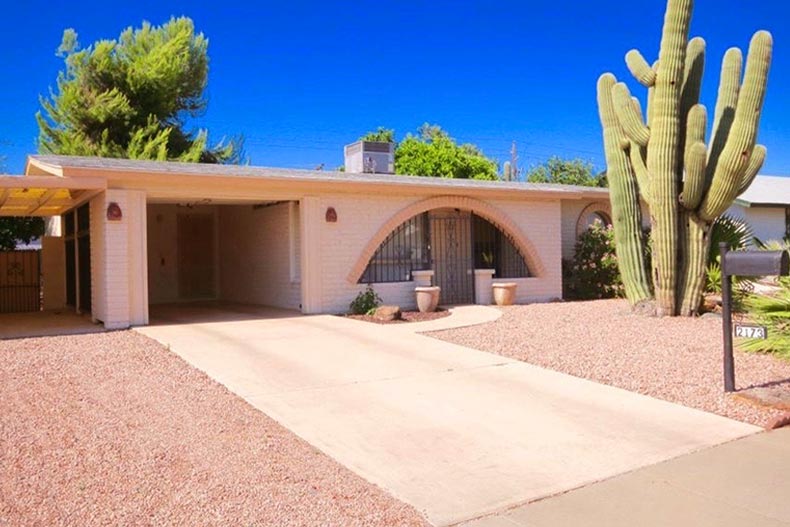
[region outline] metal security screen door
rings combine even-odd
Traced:
[[[431,255],[435,272],[435,284],[441,288],[441,304],[468,304],[474,302],[474,267],[472,249],[472,240],[471,215],[470,211],[450,210],[438,210],[430,213]]]

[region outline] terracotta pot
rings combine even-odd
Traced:
[[[507,282],[505,283],[493,283],[492,286],[494,300],[497,306],[506,306],[514,304],[515,299],[517,284],[512,282]]]
[[[429,286],[425,287],[416,287],[415,290],[418,309],[421,312],[431,312],[435,311],[439,303],[440,287],[436,286]]]

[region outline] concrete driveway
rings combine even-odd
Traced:
[[[760,429],[721,417],[419,335],[407,326],[382,326],[331,316],[301,316],[295,313],[247,307],[208,307],[164,309],[158,324],[137,330],[169,346],[174,352],[336,460],[424,512],[434,525],[450,525],[521,504],[756,432]],[[492,308],[471,308],[436,323],[446,325],[454,320],[491,317]]]

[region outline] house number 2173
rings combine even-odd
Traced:
[[[740,338],[761,339],[767,339],[767,329],[765,326],[749,325],[736,324],[734,330],[735,328],[735,336]]]

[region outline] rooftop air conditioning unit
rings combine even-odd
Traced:
[[[345,171],[348,173],[371,173],[394,174],[394,143],[384,142],[358,141],[344,147],[345,164]]]

